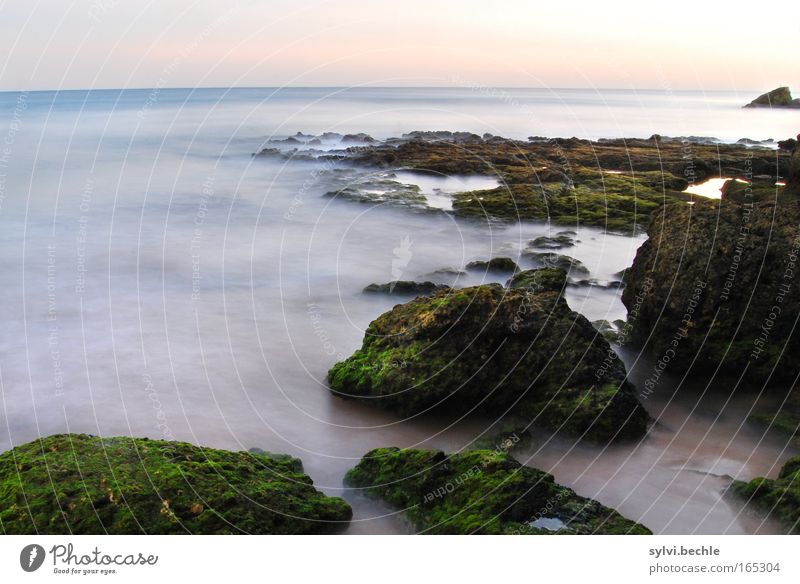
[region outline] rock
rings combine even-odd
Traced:
[[[407,281],[400,280],[382,284],[378,284],[374,283],[367,286],[363,289],[363,293],[380,293],[394,295],[428,295],[436,292],[450,290],[449,286],[442,285],[427,281],[423,282]]]
[[[568,273],[588,274],[589,270],[578,260],[569,256],[557,254],[552,252],[541,252],[526,250],[522,254],[542,267],[561,269]]]
[[[559,249],[567,247],[571,247],[575,245],[575,241],[573,237],[565,233],[563,234],[558,234],[552,237],[546,236],[540,236],[528,242],[529,247],[548,249]]]
[[[513,273],[519,270],[519,266],[510,257],[497,257],[487,261],[473,261],[468,263],[466,267],[470,270],[481,270],[491,272]]]
[[[326,132],[319,136],[320,140],[331,141],[341,141],[342,137],[341,133],[331,132]]]
[[[367,134],[363,133],[359,133],[355,134],[346,134],[340,138],[343,144],[350,143],[373,143],[377,142],[374,138]]]
[[[690,369],[700,375],[746,376],[759,384],[793,380],[800,370],[796,356],[800,351],[800,336],[796,324],[800,309],[798,253],[800,249],[800,200],[786,194],[774,200],[742,204],[734,200],[698,201],[693,205],[671,204],[655,214],[648,230],[649,239],[639,248],[633,264],[626,276],[622,300],[630,313],[637,313],[632,322],[634,340],[647,343],[656,356],[668,356],[670,372],[681,373]]]
[[[773,200],[781,196],[784,187],[777,185],[774,177],[768,177],[765,179],[757,179],[755,176],[752,181],[745,181],[738,179],[731,179],[726,181],[720,189],[722,198],[740,203],[750,203],[758,201],[766,201]]]
[[[730,488],[732,492],[747,500],[747,502],[764,511],[770,516],[782,521],[789,529],[789,533],[795,534],[800,533],[800,455],[788,460],[782,468],[777,479],[771,479],[762,477],[754,479],[748,482],[733,481]]]
[[[794,393],[789,395],[786,399],[781,401],[777,410],[769,411],[765,411],[761,408],[755,413],[748,417],[749,421],[765,429],[776,432],[791,440],[796,441],[800,438],[800,394]]]
[[[525,288],[535,292],[547,291],[561,293],[568,282],[565,270],[555,268],[540,268],[538,269],[522,271],[515,274],[506,284],[510,289]]]
[[[453,197],[453,213],[460,217],[491,221],[546,220],[559,225],[593,225],[615,232],[630,234],[644,232],[652,212],[666,202],[691,200],[684,192],[689,183],[717,176],[742,177],[750,173],[776,176],[784,171],[790,157],[784,153],[737,144],[725,144],[709,137],[664,138],[660,141],[635,139],[589,140],[543,138],[525,142],[492,137],[486,141],[477,136],[459,137],[457,133],[435,132],[430,134],[416,133],[406,138],[391,139],[350,155],[355,165],[434,172],[441,175],[482,175],[497,177],[503,185],[497,188],[456,193]],[[688,161],[684,153],[687,143],[691,145],[692,155]],[[603,169],[621,169],[623,174],[610,174]]]
[[[800,99],[793,99],[789,87],[780,87],[761,95],[745,106],[746,108],[751,107],[800,107]]]
[[[547,518],[557,519],[556,530],[561,534],[650,534],[648,529],[593,500],[578,496],[573,490],[555,483],[553,476],[540,470],[522,465],[503,450],[471,450],[449,455],[439,451],[387,448],[380,448],[367,453],[358,465],[346,474],[347,485],[363,488],[370,495],[379,498],[402,510],[420,532],[428,534],[519,534],[531,535],[552,533],[551,529],[540,527],[541,520]]]
[[[585,318],[571,310],[559,292],[550,289],[504,288],[497,284],[489,284],[417,298],[394,307],[369,325],[361,348],[346,360],[335,364],[327,376],[332,391],[337,395],[389,409],[401,415],[411,415],[436,408],[462,412],[475,408],[480,412],[517,414],[541,427],[597,441],[637,438],[645,433],[649,417],[635,398],[635,391],[627,381],[624,366]]]
[[[438,277],[442,276],[447,277],[453,277],[466,275],[466,272],[452,267],[445,267],[436,270],[426,275],[426,277]]]
[[[77,434],[48,436],[0,454],[0,522],[5,533],[14,534],[217,534],[240,533],[263,534],[302,534],[327,533],[347,527],[352,514],[349,505],[340,498],[328,497],[315,489],[310,478],[298,470],[300,463],[295,459],[243,452],[233,452],[195,446],[185,443],[123,437],[103,438]]]

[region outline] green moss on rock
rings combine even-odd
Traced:
[[[769,515],[782,521],[787,525],[791,533],[800,533],[800,455],[788,460],[781,470],[777,479],[771,479],[760,477],[747,482],[734,481],[731,486],[732,491],[764,511]]]
[[[353,514],[348,504],[339,498],[325,496],[314,488],[311,479],[303,473],[300,461],[291,457],[203,448],[185,443],[123,437],[103,438],[77,434],[51,436],[22,445],[0,454],[0,527],[7,534],[233,534],[304,534],[334,532],[346,526]]]
[[[439,293],[398,305],[369,324],[362,347],[346,360],[338,363],[327,373],[331,389],[340,396],[384,407],[405,416],[440,407],[459,412],[474,410],[489,413],[516,413],[540,427],[600,441],[641,437],[646,431],[648,417],[627,380],[624,366],[586,318],[572,311],[561,295],[563,272],[549,269],[542,280],[553,285],[536,290],[524,286],[508,289],[492,284]]]
[[[569,488],[556,484],[552,476],[542,471],[522,465],[502,450],[472,450],[450,455],[439,451],[380,448],[367,453],[358,465],[347,473],[346,482],[350,485],[364,488],[368,494],[378,497],[401,509],[421,532],[431,534],[650,534],[649,530],[596,501],[579,496]],[[540,526],[542,520],[554,520],[560,527],[553,531]]]

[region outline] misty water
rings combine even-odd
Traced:
[[[0,94],[0,238],[0,396],[0,450],[57,432],[144,436],[231,449],[257,448],[299,456],[319,489],[346,497],[355,508],[350,533],[411,532],[399,513],[342,486],[343,475],[370,448],[389,446],[462,449],[496,430],[496,419],[423,416],[406,419],[331,395],[325,384],[326,369],[358,348],[368,323],[403,299],[360,292],[367,283],[426,278],[442,268],[462,269],[469,261],[501,255],[516,257],[530,239],[566,228],[537,223],[505,225],[458,220],[448,213],[448,192],[495,185],[493,178],[439,177],[399,173],[398,180],[419,185],[433,208],[425,213],[387,204],[367,205],[324,195],[332,188],[320,162],[252,158],[269,137],[304,132],[367,132],[380,139],[414,130],[452,129],[519,137],[531,135],[597,137],[708,134],[725,140],[783,138],[788,121],[771,112],[738,109],[752,97],[732,94],[554,90],[508,90],[516,101],[464,88],[448,90],[160,90]],[[782,529],[722,494],[731,477],[773,476],[793,451],[780,439],[765,435],[745,422],[754,398],[730,394],[726,385],[699,386],[666,375],[644,404],[658,422],[640,444],[593,447],[559,437],[536,436],[533,443],[515,454],[521,461],[552,472],[557,480],[662,533],[773,533]],[[577,245],[564,252],[584,262],[592,277],[605,282],[631,263],[643,236],[632,238],[581,227]],[[592,320],[626,317],[616,288],[569,287],[568,304]],[[649,359],[625,348],[621,352],[635,384],[649,375]],[[470,272],[439,279],[460,286],[505,278]]]

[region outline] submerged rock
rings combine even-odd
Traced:
[[[731,490],[772,517],[782,521],[789,529],[791,533],[796,534],[800,533],[800,455],[788,460],[782,468],[777,479],[772,479],[760,477],[747,482],[735,481],[731,484]]]
[[[555,531],[561,534],[650,534],[648,529],[596,501],[579,496],[569,488],[557,484],[550,474],[522,465],[503,450],[472,450],[450,455],[437,451],[390,448],[380,448],[367,453],[356,467],[349,471],[346,477],[347,484],[365,489],[367,493],[402,509],[417,529],[426,534],[547,534]],[[542,526],[542,519],[558,520]]]
[[[529,246],[534,248],[553,249],[559,249],[574,246],[576,242],[572,236],[565,232],[552,237],[546,236],[541,236],[534,239],[529,242]]]
[[[800,99],[793,99],[789,87],[779,87],[761,95],[745,106],[746,108],[751,107],[800,107]]]
[[[77,434],[51,436],[22,445],[0,454],[0,526],[8,534],[218,534],[239,533],[262,534],[308,534],[334,532],[347,526],[352,514],[349,505],[340,498],[328,497],[315,489],[310,478],[302,472],[300,461],[291,457],[203,448],[185,443],[123,437],[103,438]]]
[[[588,274],[589,271],[582,262],[570,256],[562,255],[552,252],[545,252],[533,251],[527,249],[523,251],[523,256],[528,258],[540,266],[547,268],[555,268],[563,270],[568,273],[583,274]]]
[[[649,419],[626,379],[625,367],[585,317],[571,311],[554,281],[565,276],[547,272],[541,280],[553,283],[550,288],[515,287],[507,290],[496,283],[434,294],[396,306],[369,324],[362,347],[346,360],[338,363],[328,372],[329,387],[338,395],[383,407],[410,416],[436,407],[461,412],[473,409],[489,413],[516,413],[540,427],[598,441],[635,438],[644,435]]]
[[[377,293],[403,295],[415,294],[416,295],[427,295],[438,291],[449,290],[449,286],[438,284],[428,281],[422,282],[398,280],[383,284],[378,284],[374,283],[367,286],[363,289],[363,293]]]
[[[498,257],[485,261],[472,261],[467,264],[467,269],[476,270],[481,270],[491,272],[499,272],[512,273],[519,270],[519,266],[510,257]]]

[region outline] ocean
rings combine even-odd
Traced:
[[[404,533],[411,530],[395,511],[342,486],[343,475],[368,449],[385,446],[461,449],[490,432],[496,420],[423,416],[407,420],[332,396],[325,384],[326,369],[358,348],[368,323],[398,302],[397,298],[360,293],[368,283],[421,278],[443,268],[461,269],[468,261],[518,253],[529,239],[561,229],[544,223],[484,224],[456,220],[446,209],[449,192],[494,186],[491,178],[406,176],[402,180],[419,185],[440,210],[423,214],[388,204],[366,205],[324,196],[332,187],[318,162],[252,157],[269,139],[297,133],[365,132],[380,140],[414,130],[460,130],[524,139],[531,136],[598,138],[694,135],[722,140],[786,138],[796,132],[796,112],[740,109],[755,96],[721,92],[459,88],[160,89],[0,93],[0,396],[0,450],[52,433],[70,432],[172,439],[230,449],[257,448],[299,456],[319,489],[348,498],[356,511],[350,533]],[[522,451],[519,459],[553,473],[556,479],[661,533],[773,533],[782,529],[720,496],[728,476],[774,475],[792,449],[741,424],[752,404],[742,397],[727,403],[725,387],[716,387],[701,400],[691,391],[667,392],[646,406],[663,409],[663,422],[640,445],[597,448],[555,437]],[[607,281],[630,264],[645,236],[625,237],[582,226],[570,254],[585,263],[593,278]],[[569,288],[568,303],[591,320],[624,318],[625,311],[614,289]],[[647,357],[623,353],[633,379],[646,375]],[[458,278],[459,286],[492,280],[491,275],[469,273]],[[679,389],[680,381],[665,378],[666,388]]]

